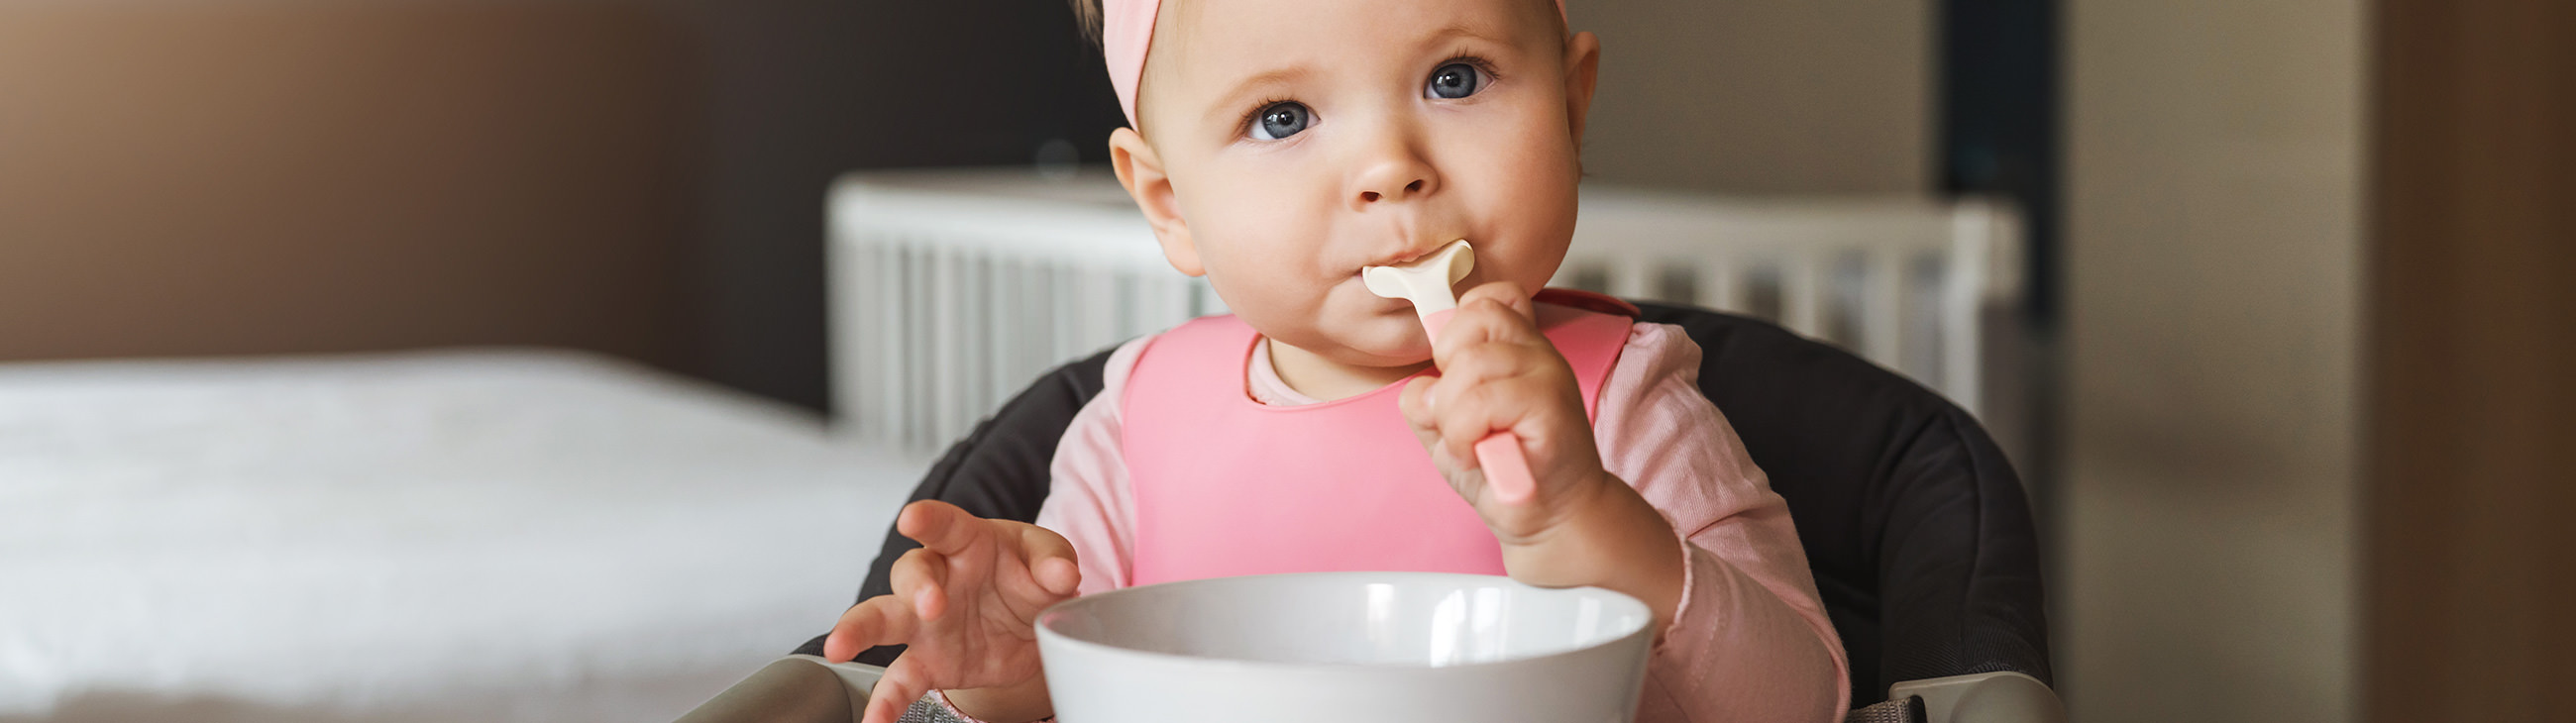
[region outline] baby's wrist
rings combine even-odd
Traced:
[[[1686,566],[1670,522],[1623,481],[1604,472],[1596,484],[1585,485],[1581,494],[1568,496],[1566,513],[1540,534],[1503,542],[1502,549],[1506,570],[1515,580],[1542,587],[1595,586],[1639,597],[1654,612],[1659,626],[1669,621],[1679,606]]]

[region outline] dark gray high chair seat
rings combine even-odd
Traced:
[[[1693,308],[1641,303],[1641,321],[1680,325],[1704,352],[1699,382],[1789,506],[1825,606],[1852,664],[1853,720],[2062,721],[2053,693],[2035,532],[2026,498],[2013,470],[1981,426],[1963,410],[1922,386],[1850,354],[1761,321]],[[945,500],[981,516],[1033,521],[1049,490],[1049,465],[1058,439],[1080,407],[1101,390],[1106,351],[1045,374],[945,453],[911,498]],[[859,599],[890,593],[889,567],[916,543],[890,532],[859,593]],[[893,645],[868,650],[858,659],[882,666],[902,651]],[[823,639],[817,636],[798,651],[819,655]],[[1888,704],[1891,683],[1902,693]]]

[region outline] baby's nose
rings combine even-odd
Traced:
[[[1356,211],[1383,202],[1415,200],[1438,191],[1440,180],[1434,168],[1413,149],[1401,142],[1389,142],[1364,159],[1360,172],[1353,179],[1353,204]]]
[[[1400,199],[1404,197],[1420,194],[1427,182],[1421,179],[1415,179],[1394,193]],[[1385,195],[1373,190],[1368,190],[1361,193],[1361,201],[1366,202],[1377,202]]]

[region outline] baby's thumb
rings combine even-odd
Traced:
[[[1079,588],[1080,572],[1076,553],[1070,542],[1059,534],[1045,528],[1034,525],[1027,525],[1021,528],[1021,545],[1031,578],[1046,593],[1060,597],[1071,597]]]
[[[1056,596],[1071,596],[1079,589],[1080,575],[1078,567],[1072,560],[1063,558],[1049,558],[1038,561],[1033,567],[1032,575],[1044,590]]]

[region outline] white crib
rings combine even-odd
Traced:
[[[836,182],[829,201],[832,382],[841,423],[858,435],[922,449],[950,443],[1037,375],[1057,364],[1224,307],[1203,281],[1183,276],[1166,265],[1146,223],[1112,177],[1102,170],[1049,174],[1009,167],[852,173]],[[1639,299],[1686,303],[1777,320],[1793,330],[1847,347],[1876,362],[1924,382],[1975,413],[1988,396],[1981,363],[1989,309],[2010,307],[2021,295],[2018,224],[2011,210],[1993,202],[1916,199],[1752,200],[1586,185],[1573,250],[1553,283]]]

